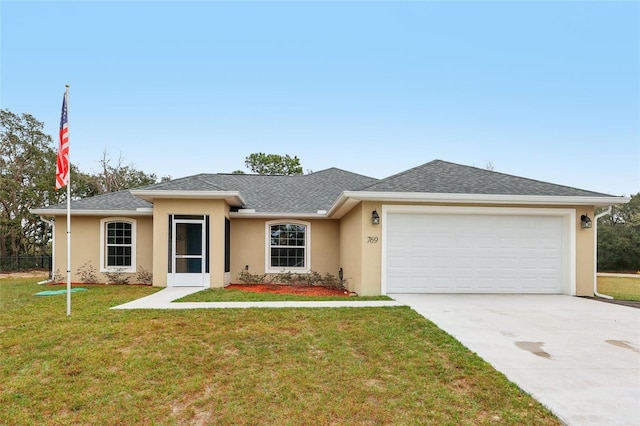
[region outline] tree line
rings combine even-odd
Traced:
[[[29,209],[66,202],[66,189],[55,190],[55,174],[57,147],[51,136],[44,133],[44,124],[28,113],[16,114],[4,108],[0,114],[0,257],[15,256],[32,256],[50,253],[51,231],[49,224],[38,217],[29,213]],[[150,184],[158,182],[157,175],[136,169],[133,164],[126,164],[121,155],[114,163],[106,150],[98,161],[100,171],[93,173],[82,172],[72,162],[71,167],[72,178],[70,188],[71,199],[79,199]],[[299,158],[285,155],[254,153],[245,158],[245,164],[253,173],[286,175],[303,174]],[[171,180],[169,176],[162,176],[159,181]],[[245,173],[237,169],[234,173]]]
[[[57,152],[52,137],[43,132],[44,124],[29,114],[24,113],[19,115],[4,109],[0,112],[0,256],[29,256],[50,253],[51,228],[36,216],[29,213],[29,209],[66,202],[66,189],[55,190],[55,169]],[[93,173],[82,172],[75,165],[71,165],[72,176],[70,190],[72,200],[154,183],[158,180],[156,175],[137,170],[134,166],[125,164],[122,156],[113,164],[108,153],[104,152],[99,160],[99,172]]]
[[[11,256],[29,256],[50,253],[51,230],[47,223],[29,213],[29,209],[65,202],[66,189],[56,191],[54,183],[56,157],[57,153],[52,137],[43,132],[44,124],[29,114],[15,114],[6,109],[0,111],[0,257]],[[613,207],[612,214],[601,218],[598,225],[598,271],[640,272],[640,193],[633,196],[630,203]],[[72,164],[71,199],[78,199],[150,184],[157,182],[159,177],[152,173],[146,173],[125,162],[121,156],[114,164],[106,151],[99,160],[99,171],[94,173],[83,172]],[[277,175],[298,175],[304,173],[297,156],[254,153],[245,158],[245,166],[255,173]],[[234,173],[245,173],[237,169]],[[171,179],[165,176],[162,181]]]
[[[640,273],[640,192],[631,197],[631,201],[627,204],[614,206],[610,215],[606,215],[599,220],[597,249],[598,253],[598,271],[607,272],[619,272]]]

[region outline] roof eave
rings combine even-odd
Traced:
[[[463,203],[480,204],[541,205],[583,206],[587,205],[600,207],[628,203],[631,198],[610,196],[549,196],[527,195],[479,194],[426,193],[418,192],[381,192],[359,191],[343,191],[329,210],[328,216],[339,218],[345,214],[360,201],[416,202],[446,203],[465,204]]]
[[[221,199],[234,206],[244,206],[246,203],[239,191],[210,191],[176,190],[142,190],[130,190],[131,194],[147,201],[152,202],[156,199]]]

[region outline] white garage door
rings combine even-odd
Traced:
[[[563,272],[566,259],[562,216],[515,215],[395,213],[389,212],[386,218],[386,260],[384,270],[387,293],[518,293],[563,294]]]

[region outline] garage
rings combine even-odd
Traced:
[[[382,264],[383,288],[386,293],[506,293],[529,294],[572,294],[571,253],[571,221],[575,214],[574,210],[495,207],[478,208],[452,207],[383,206],[383,260]]]

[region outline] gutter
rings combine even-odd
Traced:
[[[356,204],[361,201],[375,201],[405,203],[463,204],[518,205],[570,206],[582,206],[586,205],[599,206],[609,206],[613,204],[624,204],[629,202],[630,198],[611,196],[556,196],[532,195],[484,194],[448,193],[402,192],[343,191],[328,211],[328,217],[338,213],[337,218],[341,217],[340,213],[343,208],[350,209],[349,203]]]
[[[594,294],[595,296],[606,299],[614,299],[613,297],[605,294],[598,293],[597,288],[597,233],[598,219],[602,217],[610,214],[613,209],[610,205],[607,210],[595,216],[593,221],[594,237]]]
[[[41,281],[36,284],[40,285],[49,283],[53,282],[53,279],[55,274],[54,270],[55,264],[55,221],[47,219],[44,216],[40,215],[40,219],[44,222],[50,224],[52,231],[52,244],[51,267],[51,271],[48,280]]]

